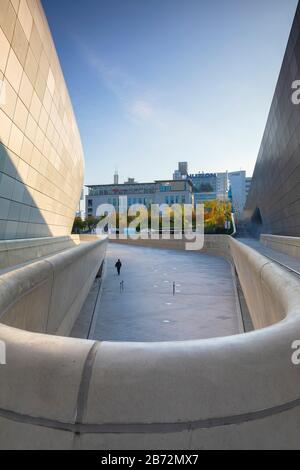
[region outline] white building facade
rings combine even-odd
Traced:
[[[233,208],[233,212],[235,213],[237,217],[241,217],[242,214],[245,208],[247,197],[250,189],[252,178],[250,177],[246,177],[246,172],[241,170],[235,172],[229,173],[230,190]]]

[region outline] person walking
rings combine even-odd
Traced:
[[[121,261],[120,260],[119,258],[115,265],[116,268],[118,273],[118,276],[120,276],[122,265]]]

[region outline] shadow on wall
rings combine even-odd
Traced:
[[[0,240],[47,237],[52,236],[51,231],[45,219],[29,191],[30,186],[33,193],[38,192],[38,184],[42,184],[42,180],[38,181],[39,173],[21,159],[17,158],[18,165],[23,165],[23,171],[27,176],[26,184],[22,179],[18,170],[2,141],[0,141]]]
[[[263,222],[260,209],[257,206],[254,212],[251,221],[252,219],[252,223],[258,226],[262,226],[263,224]]]
[[[260,238],[260,236],[265,230],[263,227],[263,221],[260,209],[257,206],[251,218],[251,229],[252,233],[255,238]]]

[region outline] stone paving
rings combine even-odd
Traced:
[[[121,245],[111,243],[108,248],[106,270],[102,288],[102,295],[96,306],[95,321],[92,338],[102,341],[115,341],[150,342],[192,340],[239,334],[239,311],[235,285],[230,264],[222,258],[204,254]],[[122,261],[123,267],[119,278],[114,266],[118,257]],[[175,296],[173,296],[173,282],[176,283]],[[122,281],[124,282],[124,292],[119,288]]]

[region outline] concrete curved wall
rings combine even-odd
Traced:
[[[300,237],[291,237],[281,236],[262,234],[260,237],[260,242],[265,246],[278,251],[286,254],[293,257],[300,258]]]
[[[0,239],[18,239],[69,235],[71,230],[83,183],[83,153],[79,134],[70,100],[46,18],[39,0],[0,0],[0,99],[6,100],[0,103]]]
[[[76,237],[63,237],[60,244],[57,239],[42,245],[34,240],[26,240],[27,247],[23,246],[21,253],[26,261],[27,253],[31,254],[33,249],[52,251],[56,249],[57,253],[42,257],[38,260],[22,264],[2,270],[0,277],[0,319],[1,323],[25,330],[56,335],[68,335],[70,332],[96,276],[105,258],[107,240],[92,236],[86,242]],[[14,241],[14,245],[19,243]]]
[[[7,343],[7,366],[0,366],[0,448],[23,448],[168,449],[225,449],[230,448],[299,449],[300,413],[300,368],[292,364],[292,343],[300,337],[300,285],[298,279],[278,267],[249,248],[232,239],[226,238],[248,302],[252,317],[258,327],[273,325],[245,335],[201,341],[170,343],[101,343],[34,334],[2,325],[0,329],[0,338]]]

